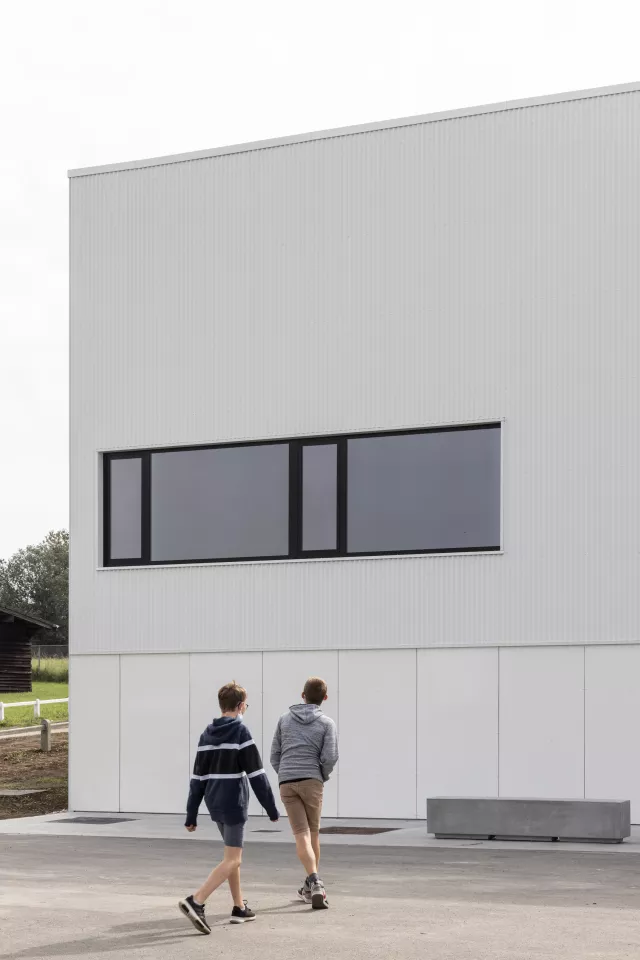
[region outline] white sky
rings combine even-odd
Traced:
[[[0,558],[67,523],[67,169],[170,153],[491,102],[637,80],[639,71],[637,19],[633,3],[543,2],[536,4],[474,0],[376,3],[347,0],[312,3],[265,0],[223,3],[218,0],[111,0],[100,5],[82,0],[0,0],[0,523]]]

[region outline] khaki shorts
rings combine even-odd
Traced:
[[[315,833],[319,832],[322,808],[324,784],[320,781],[313,779],[296,782],[281,784],[280,789],[280,796],[287,812],[292,831],[294,835],[300,834],[308,831]]]

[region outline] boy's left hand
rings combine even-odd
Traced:
[[[188,825],[187,827],[186,825],[186,830],[191,833],[191,832],[195,832],[197,828],[196,825]]]

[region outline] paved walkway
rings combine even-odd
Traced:
[[[448,841],[438,840],[428,835],[425,821],[400,821],[336,819],[323,819],[323,827],[365,827],[389,830],[388,832],[367,836],[342,835],[326,836],[325,841],[340,846],[391,847],[410,847],[430,849],[458,849],[520,851],[542,851],[559,855],[580,852],[625,856],[640,853],[640,827],[633,827],[631,837],[622,844],[590,844],[477,841],[469,840]],[[49,836],[175,840],[185,839],[184,815],[108,813],[64,813],[39,817],[0,821],[0,835]],[[248,843],[280,844],[293,842],[288,822],[285,817],[275,825],[265,817],[250,817],[245,835]],[[192,842],[205,841],[220,843],[219,833],[206,814],[200,814],[198,831],[189,838]],[[77,818],[114,818],[123,822],[107,824],[73,822]]]
[[[326,960],[542,960],[636,960],[640,955],[640,863],[635,856],[604,856],[595,851],[583,853],[525,850],[413,848],[324,845],[322,871],[331,901],[330,911],[316,912],[293,899],[301,877],[291,844],[249,842],[243,868],[244,892],[259,915],[256,923],[235,927],[228,924],[230,901],[225,889],[214,895],[207,912],[214,925],[213,936],[199,936],[177,911],[176,899],[192,890],[208,872],[220,849],[194,839],[168,840],[0,835],[0,960],[176,960],[237,956],[245,960],[297,960],[305,956]]]

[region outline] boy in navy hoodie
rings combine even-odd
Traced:
[[[246,690],[234,682],[225,685],[217,693],[222,716],[211,723],[200,737],[187,805],[186,828],[190,833],[196,831],[198,811],[203,797],[212,818],[216,823],[224,842],[224,858],[196,893],[179,902],[179,908],[200,932],[210,935],[211,929],[205,917],[204,905],[209,896],[227,880],[234,900],[230,923],[243,923],[255,919],[255,913],[249,909],[242,895],[240,880],[244,826],[248,818],[249,784],[273,823],[280,819],[271,788],[263,767],[259,751],[242,719],[248,707]]]

